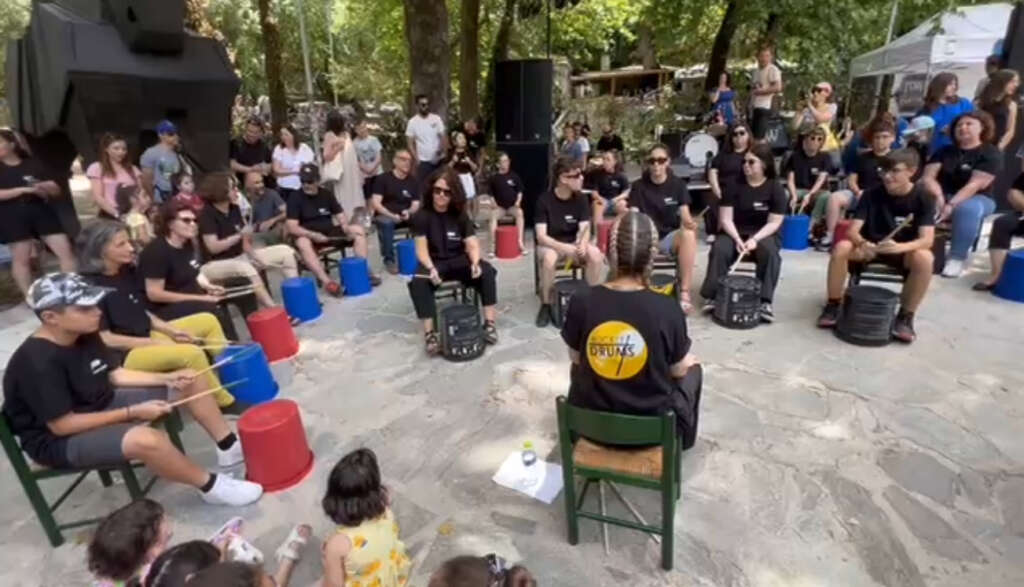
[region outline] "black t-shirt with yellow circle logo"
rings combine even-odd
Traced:
[[[561,336],[569,347],[580,353],[580,366],[574,369],[569,396],[570,403],[584,408],[637,415],[656,415],[671,407],[670,397],[677,387],[669,368],[683,359],[691,347],[684,314],[675,299],[648,290],[634,291],[616,291],[603,286],[595,286],[577,293],[570,302]]]

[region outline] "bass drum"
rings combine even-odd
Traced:
[[[699,131],[689,135],[683,145],[683,155],[687,163],[694,168],[704,168],[717,154],[719,150],[719,144],[717,139],[707,132]]]

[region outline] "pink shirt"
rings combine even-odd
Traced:
[[[114,177],[103,175],[101,166],[99,162],[94,162],[86,169],[86,176],[91,180],[98,180],[102,181],[104,197],[113,205],[117,206],[116,197],[116,191],[119,185],[136,185],[135,177],[139,176],[140,170],[132,165],[131,169],[135,176],[130,175],[124,168],[116,168],[116,176]]]

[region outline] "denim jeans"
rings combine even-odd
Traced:
[[[977,194],[958,205],[952,212],[952,230],[949,257],[961,261],[966,260],[970,249],[978,237],[985,217],[994,213],[996,204],[988,195]]]
[[[396,261],[395,253],[394,240],[395,229],[397,224],[395,220],[381,216],[376,216],[374,220],[377,226],[377,231],[379,240],[381,255],[385,263]]]

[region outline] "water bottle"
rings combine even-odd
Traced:
[[[531,441],[526,441],[523,445],[521,455],[524,471],[523,478],[520,483],[521,487],[525,489],[531,487],[537,483],[538,470],[535,465],[537,461],[537,456],[535,452]]]

